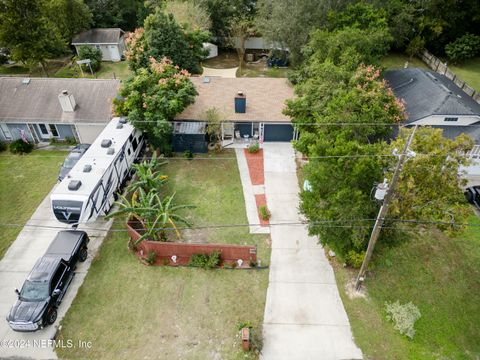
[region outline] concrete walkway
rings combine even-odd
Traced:
[[[249,232],[255,234],[270,233],[270,227],[261,227],[255,199],[255,194],[263,194],[265,190],[263,185],[252,185],[247,162],[244,151],[244,147],[235,149],[237,160],[244,196],[247,218],[250,225]]]
[[[262,358],[266,360],[299,359],[303,360],[312,359],[330,360],[345,359],[362,359],[362,353],[353,341],[349,321],[340,298],[333,271],[317,238],[309,237],[305,225],[271,225],[272,252],[263,328],[264,340]],[[264,143],[265,190],[268,207],[272,214],[270,224],[298,222],[302,219],[298,213],[299,192],[293,148],[290,143]]]
[[[14,292],[15,287],[20,289],[26,277],[34,265],[38,258],[42,256],[59,230],[69,228],[68,226],[59,222],[54,218],[51,208],[49,194],[41,203],[26,225],[39,225],[43,227],[25,226],[0,262],[0,316],[0,340],[9,340],[11,343],[3,343],[0,347],[0,359],[10,358],[54,359],[58,358],[52,348],[47,341],[54,338],[59,324],[65,315],[85,277],[92,260],[111,225],[112,221],[98,220],[93,224],[79,226],[79,230],[84,230],[88,233],[90,238],[88,259],[83,263],[79,263],[76,270],[76,274],[58,310],[58,316],[55,324],[33,333],[22,333],[11,330],[5,318],[15,301],[17,296]]]
[[[218,77],[229,78],[236,78],[236,74],[238,67],[227,69],[218,69],[203,67],[203,71],[202,76]]]

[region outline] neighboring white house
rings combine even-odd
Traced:
[[[204,42],[206,43],[203,43],[203,49],[208,51],[208,56],[207,54],[206,59],[214,58],[214,57],[218,56],[218,46],[214,44],[208,42]]]
[[[0,141],[9,141],[24,138],[37,143],[42,142],[48,142],[52,139],[63,140],[74,137],[78,143],[91,143],[98,135],[112,118],[111,111],[112,101],[117,95],[120,81],[111,79],[78,79],[42,78],[0,77]]]
[[[121,61],[125,48],[124,36],[125,32],[119,28],[96,28],[81,33],[75,36],[72,41],[72,45],[75,46],[78,55],[79,46],[91,46],[101,50],[102,54],[102,61],[111,61],[116,62]]]

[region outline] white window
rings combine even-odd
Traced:
[[[12,138],[11,132],[10,131],[7,125],[8,124],[1,123],[0,126],[0,128],[6,140],[11,140]]]
[[[59,137],[59,134],[57,128],[55,124],[49,124],[49,126],[50,132],[53,137]]]

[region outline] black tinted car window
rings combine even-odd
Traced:
[[[41,282],[35,281],[31,281],[27,280],[24,284],[20,293],[21,300],[26,301],[38,301],[45,300],[49,295],[48,287],[48,283],[43,281]]]
[[[62,263],[60,263],[60,264],[52,279],[51,286],[52,286],[51,291],[55,290],[65,270],[65,265]]]

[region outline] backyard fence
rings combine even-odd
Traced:
[[[480,103],[480,93],[463,81],[444,63],[438,58],[424,49],[420,56],[423,61],[433,70],[438,73],[445,75],[449,79],[451,80],[469,96],[473,98],[477,103]]]

